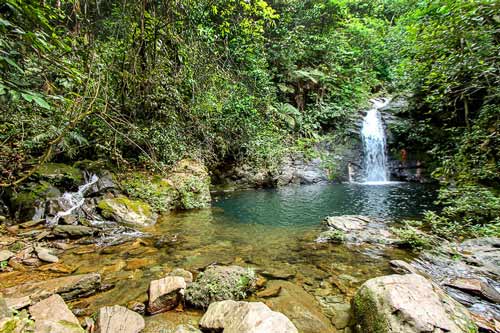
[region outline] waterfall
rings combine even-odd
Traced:
[[[361,132],[364,154],[364,183],[380,183],[389,181],[387,166],[386,145],[386,138],[381,116],[379,109],[386,105],[390,101],[385,99],[376,99],[371,101],[373,105],[364,118]]]
[[[79,186],[78,191],[74,192],[65,192],[58,200],[62,207],[67,207],[67,209],[59,212],[52,218],[47,217],[47,225],[52,226],[57,225],[59,219],[65,216],[69,215],[74,211],[79,208],[83,205],[85,200],[84,195],[87,190],[99,180],[99,177],[94,174],[89,177],[83,185]]]

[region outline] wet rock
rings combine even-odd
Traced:
[[[309,294],[301,287],[287,281],[276,280],[272,280],[268,282],[267,288],[272,289],[280,288],[280,292],[277,297],[267,298],[265,302],[272,310],[281,312],[290,319],[300,332],[307,333],[320,333],[335,332],[335,329],[328,318],[323,314],[321,309],[315,298]]]
[[[223,330],[226,333],[293,333],[298,331],[292,322],[284,315],[278,312],[272,311],[264,304],[260,302],[237,302],[228,300],[212,303],[209,307],[199,324],[202,329],[211,332],[219,332]]]
[[[41,179],[46,180],[52,184],[65,187],[75,187],[84,182],[83,173],[78,169],[66,164],[60,163],[43,163],[37,170],[34,175],[35,176]]]
[[[489,284],[489,281],[485,279],[475,278],[456,278],[446,283],[446,285],[469,293],[479,295],[484,298],[500,305],[500,293],[496,289],[496,288]]]
[[[126,266],[125,269],[128,270],[133,270],[140,269],[153,264],[155,262],[154,259],[150,258],[136,258],[129,260],[126,262]]]
[[[191,325],[180,325],[176,327],[173,333],[202,333],[202,331]]]
[[[40,247],[36,247],[35,250],[39,259],[46,262],[53,263],[57,263],[59,260],[60,259],[56,256],[50,253],[50,250],[46,248]]]
[[[133,200],[123,196],[112,198],[105,198],[98,203],[98,207],[100,210],[103,217],[112,219],[117,222],[120,223],[133,226],[146,226],[154,224],[156,222],[157,216],[152,210],[151,206],[147,203],[139,200]]]
[[[253,270],[244,268],[239,266],[209,266],[204,272],[199,274],[197,278],[186,290],[186,300],[195,307],[206,308],[212,302],[224,300],[241,300],[255,288],[255,284],[256,278]]]
[[[279,170],[276,180],[278,186],[282,186],[290,184],[312,184],[325,183],[329,181],[329,177],[328,170],[323,166],[323,162],[321,158],[315,158],[311,160],[306,160],[301,154],[293,156],[290,156],[284,159]]]
[[[91,236],[94,234],[94,229],[86,226],[76,225],[58,225],[54,227],[53,231],[52,231],[54,235],[61,237],[80,238],[80,237]]]
[[[16,310],[18,310],[26,307],[32,304],[31,299],[27,296],[23,297],[6,298],[5,301],[9,309]]]
[[[270,279],[285,280],[289,280],[294,278],[296,274],[296,272],[294,269],[290,268],[282,267],[284,268],[276,269],[270,269],[262,271],[259,271],[259,274],[266,278]]]
[[[150,314],[154,314],[171,310],[175,308],[182,300],[186,287],[186,283],[183,277],[173,276],[168,276],[162,279],[151,281],[149,288],[149,297],[147,310]]]
[[[368,280],[357,292],[353,301],[354,315],[358,331],[369,333],[382,333],[386,332],[403,333],[436,332],[470,332],[476,329],[469,312],[460,304],[445,294],[439,287],[423,277],[415,274],[389,275]]]
[[[500,317],[499,299],[500,283],[500,271],[498,267],[500,255],[500,238],[489,237],[468,240],[456,246],[444,242],[438,250],[422,252],[418,258],[411,262],[412,266],[419,271],[431,277],[433,281],[437,283],[453,298],[468,308],[477,324],[487,330],[488,325],[494,327]]]
[[[78,224],[78,217],[74,215],[70,214],[70,215],[63,216],[59,221],[61,223],[67,225],[74,225]]]
[[[76,298],[90,295],[94,293],[100,288],[101,282],[101,275],[93,273],[56,278],[39,282],[31,282],[2,290],[7,301],[10,298],[28,297],[32,303],[48,297],[54,294],[58,294],[66,300],[71,300]]]
[[[127,308],[142,315],[144,315],[146,312],[146,308],[145,304],[137,301],[132,301],[127,304]]]
[[[258,297],[262,298],[275,297],[279,296],[279,295],[281,291],[281,286],[272,286],[274,287],[269,287],[262,291],[257,292],[256,295]]]
[[[118,186],[115,183],[113,175],[109,171],[105,170],[99,173],[99,177],[98,181],[89,188],[87,192],[87,196],[92,197],[98,196],[107,192],[114,192],[118,190]]]
[[[350,215],[344,215],[342,216],[332,216],[328,217],[323,221],[323,225],[329,230],[334,230],[344,234],[343,240],[347,243],[352,243],[356,244],[365,243],[390,245],[394,245],[399,242],[398,238],[392,233],[384,222],[366,216]],[[322,241],[321,236],[317,241]]]
[[[8,260],[15,255],[13,252],[6,250],[1,250],[0,253],[0,262],[6,261]]]
[[[35,321],[35,332],[68,333],[83,333],[85,332],[80,325],[78,320],[75,316],[69,309],[62,298],[56,294],[33,305],[28,309],[32,317]]]
[[[98,317],[96,323],[96,333],[137,333],[142,331],[145,327],[145,322],[142,316],[122,306],[115,305],[115,306],[101,308],[98,313]]]

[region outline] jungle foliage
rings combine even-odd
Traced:
[[[429,222],[441,221],[439,225],[460,226],[462,222],[480,228],[498,224],[499,152],[499,80],[500,4],[494,0],[266,0],[109,0],[2,0],[0,5],[0,182],[2,187],[14,186],[29,177],[39,165],[49,161],[68,162],[84,159],[104,158],[119,166],[161,170],[185,157],[202,159],[211,169],[229,161],[245,161],[264,166],[275,165],[287,149],[298,141],[313,139],[326,132],[347,135],[360,106],[376,93],[406,92],[411,95],[412,106],[406,114],[408,128],[401,128],[401,146],[432,153],[436,178],[442,181],[441,201],[446,208],[440,215],[429,216]],[[486,207],[475,205],[482,212],[473,215],[459,207],[476,193],[486,200]]]

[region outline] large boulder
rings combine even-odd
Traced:
[[[364,283],[357,292],[353,300],[353,308],[357,331],[365,333],[405,333],[444,332],[465,333],[474,332],[478,329],[473,322],[467,309],[444,293],[437,285],[417,274],[407,274],[405,275],[390,275],[371,279]]]
[[[272,309],[280,312],[287,316],[302,333],[328,333],[335,332],[335,329],[328,318],[323,314],[319,304],[314,297],[309,294],[302,288],[288,281],[276,280],[272,280],[267,283],[267,290],[280,290],[272,297],[266,298],[265,303]]]
[[[211,183],[207,168],[200,162],[191,159],[185,159],[178,162],[171,171],[168,179],[173,185],[179,193],[180,208],[184,209],[205,208],[210,206],[211,199],[210,190],[210,183]]]
[[[96,333],[137,333],[142,331],[145,327],[145,321],[141,315],[122,306],[114,305],[116,306],[104,307],[99,310],[96,325]]]
[[[133,200],[124,196],[120,196],[116,197],[110,197],[102,199],[98,204],[98,208],[99,208],[103,217],[112,219],[120,223],[132,226],[148,226],[154,224],[156,221],[157,216],[148,203],[138,200]]]
[[[199,324],[203,331],[213,332],[236,333],[298,333],[297,329],[291,321],[283,314],[271,310],[264,304],[260,302],[237,302],[228,300],[226,301],[216,302],[211,304]]]
[[[186,290],[186,300],[191,304],[196,307],[204,308],[208,307],[210,303],[225,300],[242,300],[255,286],[256,279],[254,270],[237,266],[210,266],[204,272],[200,273],[196,279]]]
[[[85,332],[80,325],[78,320],[72,312],[68,308],[61,296],[56,294],[33,305],[28,309],[35,322],[35,331],[38,332],[65,333],[83,333]]]
[[[78,238],[88,236],[92,236],[95,232],[96,230],[90,227],[79,225],[56,225],[52,231],[53,234],[60,237],[74,238]]]
[[[18,304],[22,300],[23,305],[28,305],[39,301],[58,293],[64,300],[71,300],[76,298],[90,295],[96,292],[101,287],[101,276],[95,272],[90,274],[86,274],[63,277],[37,282],[28,282],[28,283],[4,289],[2,292],[8,304]]]
[[[387,225],[382,221],[370,217],[355,215],[345,215],[341,216],[331,216],[326,218],[323,223],[327,230],[321,233],[316,241],[323,242],[333,241],[337,242],[341,240],[347,243],[357,244],[364,243],[390,245],[397,244],[399,240],[389,229]]]
[[[168,276],[158,280],[151,281],[149,288],[148,312],[151,314],[155,314],[173,309],[181,302],[186,288],[186,283],[183,277],[177,276]]]
[[[84,179],[82,171],[72,166],[66,164],[60,163],[44,163],[38,168],[34,174],[34,177],[47,181],[57,186],[66,187],[75,187],[83,183]]]

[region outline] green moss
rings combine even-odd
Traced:
[[[354,318],[355,316],[356,321],[361,327],[361,332],[366,333],[385,333],[389,332],[387,320],[376,311],[377,305],[375,300],[375,296],[366,288],[362,287],[356,294],[353,300]]]
[[[143,200],[149,204],[155,211],[162,212],[167,212],[175,207],[175,202],[178,196],[177,192],[168,181],[158,176],[151,176],[136,172],[127,175],[125,179],[121,182],[122,186],[128,195],[131,197]]]
[[[41,179],[46,180],[55,185],[62,186],[73,186],[81,184],[84,181],[82,172],[78,169],[69,165],[64,164],[60,163],[45,163],[35,172],[35,176]]]
[[[145,202],[137,200],[133,200],[128,198],[124,196],[121,196],[116,198],[109,198],[101,200],[98,204],[98,208],[101,210],[101,214],[106,218],[108,218],[112,216],[114,212],[115,208],[114,207],[118,205],[124,205],[127,209],[132,211],[138,214],[143,214],[148,216],[152,216],[152,211],[150,206]]]
[[[195,281],[186,289],[186,300],[195,307],[204,308],[208,307],[210,303],[225,300],[239,300],[244,299],[253,288],[256,280],[255,274],[252,269],[246,269],[235,266],[230,267],[214,266],[208,268],[205,272],[201,273]]]
[[[344,231],[333,229],[335,230],[330,230],[322,232],[319,236],[319,238],[323,241],[324,241],[332,243],[342,243],[345,239],[346,236]]]

